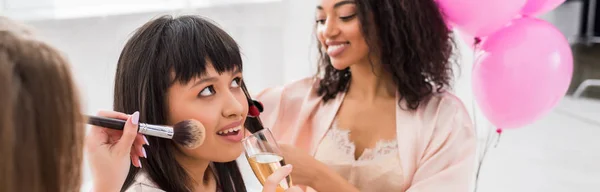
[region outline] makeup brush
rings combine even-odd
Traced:
[[[195,120],[185,120],[176,124],[172,127],[170,126],[156,125],[143,123],[139,123],[137,132],[146,135],[170,139],[179,144],[187,148],[196,148],[200,146],[204,142],[205,136],[205,129],[203,125],[199,122]],[[125,120],[102,117],[94,116],[87,116],[88,119],[87,124],[118,130],[123,130],[126,122]]]

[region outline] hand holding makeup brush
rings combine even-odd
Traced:
[[[121,187],[124,182],[131,164],[137,167],[141,167],[140,157],[146,157],[145,151],[142,146],[148,144],[144,136],[138,133],[137,129],[139,121],[139,112],[129,115],[122,113],[109,111],[102,111],[97,114],[102,117],[127,120],[124,127],[123,131],[119,130],[109,129],[97,126],[92,127],[86,138],[85,148],[88,154],[88,161],[89,161],[94,182],[94,191],[120,191]]]

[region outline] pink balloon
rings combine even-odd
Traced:
[[[514,18],[518,16],[526,2],[526,0],[437,0],[438,4],[449,21],[456,27],[467,33],[469,36],[483,37],[491,34],[506,25]]]
[[[533,122],[548,113],[566,93],[573,73],[573,61],[571,49],[565,37],[553,25],[538,19],[525,17],[515,20],[508,26],[488,37],[482,44],[473,69],[473,87],[475,98],[485,115],[496,127],[505,128],[517,128]]]
[[[528,1],[524,7],[521,12],[523,15],[532,16],[543,14],[550,11],[554,9],[566,1],[564,0],[528,0]]]

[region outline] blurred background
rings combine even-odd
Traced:
[[[186,14],[198,14],[212,19],[222,27],[240,44],[243,54],[245,79],[252,93],[256,93],[265,88],[280,85],[313,75],[316,70],[316,42],[313,31],[315,8],[318,0],[0,0],[0,14],[26,23],[34,27],[37,34],[65,53],[73,64],[73,70],[85,104],[85,113],[94,114],[99,110],[112,110],[113,86],[117,60],[122,47],[135,29],[151,19],[163,14],[181,15]],[[590,25],[600,21],[593,8],[598,7],[595,0],[569,0],[553,11],[540,17],[554,24],[569,40],[572,45],[575,62],[573,78],[568,94],[551,113],[531,125],[518,129],[505,131],[500,138],[491,124],[486,120],[473,99],[471,87],[471,71],[473,59],[473,50],[457,37],[458,48],[455,55],[458,59],[452,91],[461,98],[467,107],[475,123],[479,140],[479,157],[482,162],[478,176],[477,191],[491,192],[510,191],[544,191],[548,192],[577,191],[600,191],[600,101],[600,83],[592,79],[600,79],[600,33],[600,24]],[[84,191],[89,191],[89,174],[85,173]],[[246,174],[254,174],[248,169]]]

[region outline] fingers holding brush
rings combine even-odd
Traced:
[[[90,131],[88,135],[86,135],[86,147],[91,150],[95,149],[100,145],[111,144],[115,143],[119,139],[122,132],[121,130],[117,130],[107,129],[103,127],[97,126],[92,126]],[[122,113],[111,111],[101,111],[96,114],[99,116],[110,118],[122,119],[125,120],[129,118],[129,115]]]
[[[130,156],[134,157],[133,156],[141,158],[147,158],[147,155],[145,149],[144,150],[143,146],[137,146],[133,145],[132,147],[131,145],[131,151]],[[132,159],[132,163],[135,164],[138,160],[136,159]]]
[[[132,165],[139,168],[143,168],[142,167],[140,158],[141,157],[136,154],[132,155],[130,155],[132,164],[134,164]]]
[[[139,133],[138,133],[132,146],[131,145],[131,150],[130,155],[136,155],[139,157],[143,158],[147,158],[147,154],[145,148],[144,149],[143,145],[147,144],[145,136]],[[131,163],[135,162],[133,158]]]
[[[108,128],[100,126],[92,126],[90,135],[96,137],[93,139],[99,139],[100,144],[109,144],[111,145],[117,143],[123,134],[123,130],[108,129]],[[97,116],[101,117],[117,119],[126,120],[131,116],[124,113],[123,113],[112,111],[101,111],[97,113]],[[90,139],[85,139],[88,140]]]
[[[146,137],[143,134],[139,133],[138,133],[136,137],[133,145],[138,146],[149,145],[149,142],[148,142]]]
[[[88,152],[88,159],[94,180],[94,184],[95,191],[119,191],[127,175],[129,168],[132,163],[137,167],[141,167],[139,157],[144,155],[144,150],[140,144],[143,137],[137,134],[139,116],[139,112],[135,112],[131,116],[123,113],[102,111],[97,114],[100,117],[119,119],[124,121],[123,131],[110,129],[99,126],[93,126],[86,139],[86,149]]]
[[[137,128],[138,128],[139,118],[139,112],[135,112],[127,121],[124,127],[124,129],[122,135],[117,143],[115,144],[118,149],[125,151],[129,151],[135,140],[138,135]]]

